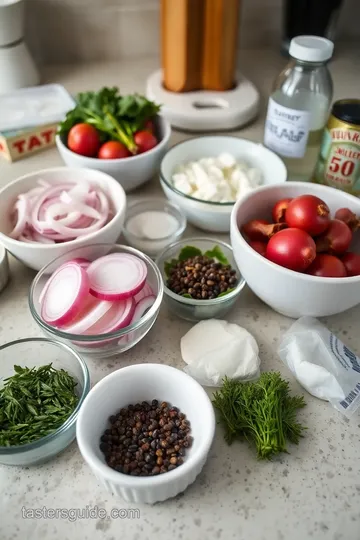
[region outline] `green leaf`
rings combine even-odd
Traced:
[[[185,246],[180,252],[178,258],[179,261],[184,261],[190,258],[203,255],[200,249],[193,246]]]
[[[235,289],[236,288],[231,288],[223,292],[218,295],[218,298],[221,297],[225,296],[234,291]]]
[[[192,297],[190,294],[186,293],[185,293],[181,295],[182,297],[191,299]]]
[[[210,258],[216,259],[220,263],[225,265],[229,265],[229,261],[228,260],[218,245],[217,245],[212,248],[212,250],[205,251],[204,255]]]
[[[170,276],[171,270],[178,262],[178,260],[177,259],[173,259],[170,261],[166,261],[164,264],[164,270],[166,277],[168,277]]]

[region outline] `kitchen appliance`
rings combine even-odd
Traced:
[[[238,26],[240,7],[240,0],[161,0],[161,38],[162,68],[149,76],[147,83],[147,93],[148,97],[163,105],[162,112],[174,127],[190,131],[205,131],[236,128],[248,123],[256,116],[259,106],[259,94],[255,86],[240,73],[236,72]]]
[[[24,16],[25,0],[0,0],[0,94],[10,92],[17,89],[28,86],[33,86],[39,84],[39,75],[33,60],[24,41]]]

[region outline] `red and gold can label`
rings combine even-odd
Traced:
[[[320,153],[313,177],[313,182],[324,184],[347,192],[360,197],[360,127],[352,124],[347,124],[331,115],[327,126],[324,131]]]

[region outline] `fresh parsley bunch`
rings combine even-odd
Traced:
[[[134,133],[140,130],[144,127],[146,121],[154,117],[160,110],[160,106],[140,95],[136,94],[122,96],[117,87],[109,88],[105,87],[97,92],[87,92],[79,93],[76,98],[76,107],[68,112],[64,120],[59,126],[59,134],[67,134],[73,126],[79,123],[86,123],[95,127],[103,137],[104,141],[110,139],[119,141],[126,146],[131,153],[136,154],[137,148],[134,139]]]

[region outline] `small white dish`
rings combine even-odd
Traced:
[[[9,268],[8,257],[7,252],[3,245],[0,244],[0,292],[5,288],[8,282],[9,278]]]
[[[284,163],[277,155],[260,144],[233,136],[219,136],[206,136],[189,139],[174,146],[167,152],[160,165],[160,182],[166,197],[179,206],[186,216],[188,221],[199,228],[206,231],[227,233],[230,229],[230,215],[235,203],[219,203],[200,200],[185,194],[175,188],[172,182],[172,176],[175,170],[180,164],[208,157],[215,157],[224,152],[231,154],[238,161],[245,161],[252,167],[258,168],[262,175],[262,186],[283,183],[287,180],[287,171]]]
[[[111,494],[121,497],[129,503],[145,503],[152,504],[173,497],[182,492],[193,483],[205,464],[215,434],[215,417],[212,404],[204,389],[192,377],[177,369],[163,364],[138,364],[119,369],[101,380],[89,393],[82,406],[77,422],[77,442],[82,455],[99,481]],[[109,417],[128,405],[143,401],[150,401],[154,399],[168,402],[173,406],[177,406],[190,422],[193,441],[192,447],[188,451],[183,464],[172,471],[155,476],[145,477],[130,476],[111,469],[106,463],[100,448],[100,438],[107,426]]]
[[[163,198],[147,198],[134,202],[128,206],[123,231],[124,236],[128,244],[133,247],[154,258],[162,252],[167,246],[180,239],[186,227],[186,218],[178,206]],[[146,229],[142,234],[140,227],[135,227],[135,220],[141,216],[144,217],[142,225],[146,227],[146,219],[150,220],[156,218],[157,222],[155,229],[148,232],[151,234],[146,234]],[[165,221],[168,216],[172,220],[168,223]],[[160,226],[163,221],[163,229],[161,231]],[[171,230],[169,230],[169,223],[171,226]],[[152,224],[149,224],[150,229]]]

